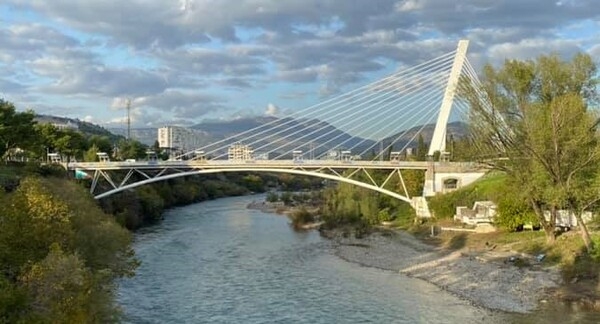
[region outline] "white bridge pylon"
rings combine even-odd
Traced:
[[[67,168],[88,174],[92,180],[91,192],[98,199],[126,190],[150,183],[188,175],[227,172],[266,172],[298,174],[345,182],[382,193],[407,202],[412,202],[402,176],[402,171],[412,169],[427,170],[424,194],[431,195],[439,191],[439,181],[434,173],[442,173],[449,177],[460,177],[460,173],[479,172],[473,164],[467,163],[413,161],[412,156],[417,136],[438,117],[428,153],[431,157],[436,151],[445,152],[446,128],[453,107],[463,112],[468,108],[465,100],[457,100],[459,81],[463,75],[472,80],[479,81],[466,56],[468,41],[460,41],[456,50],[400,71],[369,84],[291,114],[285,118],[276,118],[269,122],[232,136],[174,156],[168,161],[154,161],[70,163]],[[386,180],[379,184],[371,173],[375,170],[387,171]],[[110,190],[96,195],[95,191],[101,181],[108,182]],[[395,176],[399,178],[399,187],[394,191],[386,187]],[[125,176],[110,176],[117,171]],[[459,185],[467,182],[456,181]]]

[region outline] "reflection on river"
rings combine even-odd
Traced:
[[[291,229],[285,217],[246,209],[247,203],[263,197],[252,196],[222,199],[170,210],[165,216],[165,221],[156,226],[141,230],[136,235],[135,250],[142,263],[135,278],[122,281],[117,298],[125,311],[126,322],[135,323],[471,323],[544,322],[539,316],[554,320],[558,319],[555,314],[537,314],[525,316],[495,313],[474,306],[423,281],[407,277],[393,272],[364,267],[341,260],[333,255],[329,242],[314,232],[297,233]],[[580,322],[584,319],[559,312],[566,322]]]

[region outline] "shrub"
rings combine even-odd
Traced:
[[[271,203],[276,202],[279,200],[279,197],[277,193],[272,191],[268,193],[266,197],[266,201]]]
[[[498,206],[497,213],[495,217],[494,223],[498,226],[509,231],[516,231],[526,224],[532,224],[534,227],[539,226],[539,221],[536,215],[526,203],[514,197],[506,196],[499,201]]]
[[[303,207],[298,210],[294,211],[291,215],[292,225],[295,229],[299,229],[305,224],[314,222],[315,219],[313,214],[308,211]]]

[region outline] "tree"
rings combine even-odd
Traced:
[[[2,99],[0,99],[0,157],[4,157],[6,153],[10,150],[18,147],[22,149],[28,149],[33,146],[33,144],[36,138],[34,130],[34,113],[30,111],[19,113],[16,110],[13,104]]]
[[[103,213],[89,194],[75,183],[59,179],[25,177],[17,190],[9,194],[0,195],[0,322],[30,323],[47,322],[57,323],[114,322],[118,313],[114,304],[114,279],[125,276],[131,276],[138,263],[133,257],[130,233],[116,223],[112,217]]]
[[[82,323],[90,320],[87,316],[87,306],[90,296],[88,292],[93,284],[91,274],[77,255],[69,255],[64,253],[58,244],[53,244],[46,258],[30,267],[27,272],[22,275],[20,279],[28,291],[31,298],[31,310],[27,316],[29,320],[36,321],[40,320],[57,323],[61,322]]]
[[[99,149],[94,143],[84,154],[84,161],[87,162],[96,162],[98,159],[97,153],[101,151]]]
[[[95,145],[98,149],[99,152],[103,152],[109,154],[107,155],[112,155],[112,152],[113,146],[110,140],[107,136],[96,135],[92,135],[88,140],[88,143],[90,147]]]
[[[426,147],[422,134],[419,134],[418,139],[417,150],[416,155],[417,161],[425,161],[428,153],[427,145]]]
[[[67,157],[67,163],[72,157],[77,158],[81,158],[85,149],[86,143],[84,136],[80,132],[73,130],[68,129],[66,130],[59,130],[58,135],[54,143],[55,149],[59,151],[62,155]]]
[[[596,101],[595,82],[594,77],[596,68],[589,55],[579,53],[570,61],[563,61],[555,55],[539,57],[536,61],[508,60],[498,71],[489,65],[484,68],[484,75],[481,87],[473,87],[465,78],[461,84],[462,93],[471,104],[470,130],[473,146],[481,160],[492,168],[506,172],[512,182],[527,200],[544,229],[549,244],[555,241],[555,221],[559,208],[574,208],[580,194],[577,188],[581,188],[582,175],[593,171],[600,157],[597,147],[596,118],[587,108],[588,103]]]
[[[118,144],[118,158],[123,160],[130,159],[141,159],[145,158],[146,154],[146,146],[138,141],[132,140],[121,140]]]
[[[85,150],[87,149],[88,143],[82,133],[75,130],[68,129],[62,130],[50,124],[39,124],[41,125],[36,125],[35,130],[39,137],[37,145],[38,147],[38,151],[51,151],[65,156],[69,161],[71,157],[82,158]]]

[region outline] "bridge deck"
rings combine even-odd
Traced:
[[[405,169],[426,170],[431,162],[421,161],[346,161],[324,160],[251,160],[242,161],[220,160],[212,160],[198,161],[190,160],[188,161],[146,161],[124,162],[110,161],[112,162],[72,162],[67,165],[68,170],[120,170],[137,169],[156,170],[169,168],[188,169],[303,169],[321,169],[325,168],[338,169],[355,169],[359,168],[370,169]],[[434,169],[438,172],[464,172],[481,169],[476,163],[464,162],[433,162]]]

